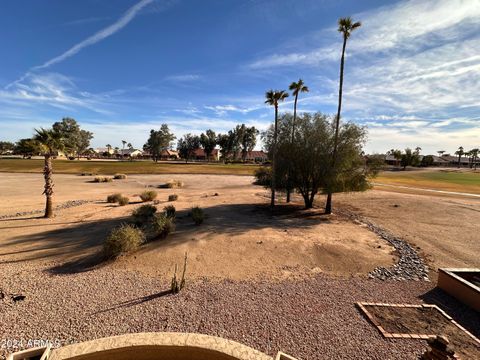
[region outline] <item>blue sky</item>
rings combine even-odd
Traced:
[[[75,118],[84,128],[94,132],[93,146],[120,145],[123,138],[141,149],[151,129],[167,122],[178,136],[188,132],[199,133],[209,128],[223,132],[242,122],[264,130],[273,119],[273,110],[264,104],[264,92],[269,89],[287,89],[290,82],[302,78],[312,90],[300,98],[299,111],[336,112],[339,62],[342,40],[336,29],[337,18],[350,15],[364,24],[352,35],[347,47],[343,119],[369,126],[369,140],[366,147],[368,152],[383,152],[393,147],[420,146],[428,153],[443,149],[453,153],[460,144],[469,149],[480,145],[480,0],[418,0],[414,1],[328,0],[115,0],[57,0],[53,1],[17,0],[2,2],[0,15],[2,54],[0,61],[0,140],[15,140],[32,135],[34,127],[48,126],[66,116]],[[292,98],[281,106],[282,111],[292,111]]]

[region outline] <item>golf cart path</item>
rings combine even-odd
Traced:
[[[479,194],[460,192],[447,191],[443,190],[429,189],[424,188],[414,187],[399,185],[394,185],[381,183],[373,182],[373,185],[377,186],[381,186],[406,189],[421,191],[429,192],[446,194],[455,195],[465,196],[467,197],[480,198],[480,194]]]

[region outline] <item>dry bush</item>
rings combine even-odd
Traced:
[[[120,193],[116,193],[107,196],[107,202],[110,203],[118,203],[122,197],[122,194]]]
[[[158,187],[161,188],[181,188],[185,185],[184,184],[182,181],[173,179],[171,180],[170,180],[164,184],[159,185]]]
[[[129,204],[129,198],[125,196],[123,196],[118,200],[118,204],[121,206],[124,206]]]
[[[164,210],[164,212],[168,218],[175,219],[176,215],[176,210],[175,206],[171,205],[167,205],[169,206],[165,206],[163,210]]]
[[[198,225],[202,224],[205,218],[205,215],[203,209],[199,208],[201,207],[195,206],[197,207],[193,207],[191,213],[192,218],[195,224]]]
[[[123,174],[118,173],[120,174],[115,174],[114,177],[114,179],[118,179],[116,180],[123,179],[127,179],[127,175]]]
[[[151,223],[155,238],[163,238],[167,237],[169,233],[173,232],[175,230],[175,226],[174,219],[170,217],[168,217],[166,213],[162,213],[155,216],[154,216]]]
[[[168,201],[176,201],[178,199],[178,195],[176,194],[172,194],[168,196]]]
[[[153,219],[157,210],[156,206],[150,205],[143,205],[135,209],[132,213],[133,220],[136,226],[147,226]]]
[[[157,192],[156,192],[152,190],[147,190],[140,194],[140,197],[143,202],[152,201],[157,198]]]
[[[111,182],[113,181],[112,177],[100,176],[96,176],[93,181],[94,182],[96,183]]]
[[[123,224],[118,227],[113,229],[105,241],[103,247],[104,254],[106,258],[111,259],[117,258],[121,255],[135,251],[144,243],[145,239],[143,231],[131,225]]]

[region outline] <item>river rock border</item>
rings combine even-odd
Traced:
[[[383,280],[390,280],[403,281],[408,280],[421,281],[430,281],[428,276],[429,270],[423,259],[413,247],[407,242],[367,219],[350,211],[343,209],[340,214],[348,217],[355,222],[365,226],[370,230],[389,243],[395,248],[399,257],[399,261],[393,266],[388,268],[384,267],[377,267],[368,274],[369,278],[377,278]]]

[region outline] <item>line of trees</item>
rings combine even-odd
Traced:
[[[407,147],[403,152],[398,149],[392,149],[387,152],[387,155],[393,156],[400,164],[403,168],[405,170],[407,166],[430,166],[434,164],[434,160],[433,156],[429,155],[421,157],[420,155],[421,147],[417,147],[413,150]],[[476,148],[472,149],[469,151],[464,151],[464,147],[460,146],[454,154],[458,157],[458,167],[462,166],[461,165],[461,160],[464,155],[468,158],[470,167],[476,170],[480,149]],[[436,151],[440,157],[445,156],[449,156],[449,154],[445,154],[445,150]]]
[[[199,136],[188,133],[183,136],[178,140],[177,149],[180,155],[186,162],[194,157],[195,151],[199,148],[203,148],[207,160],[211,159],[213,150],[219,146],[222,159],[226,160],[231,159],[236,160],[240,159],[245,162],[248,153],[254,149],[257,143],[257,138],[259,131],[253,126],[249,127],[244,124],[241,124],[224,134],[221,133],[217,134],[211,129],[207,130]]]

